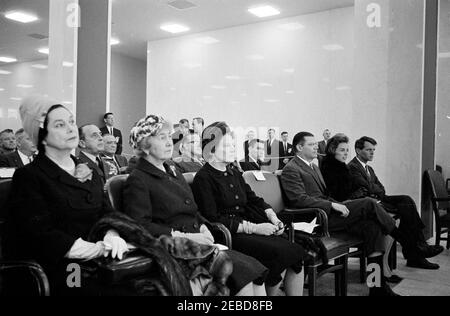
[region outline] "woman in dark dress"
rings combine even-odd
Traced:
[[[302,262],[304,258],[304,250],[300,245],[292,243],[280,236],[284,233],[284,226],[270,206],[257,196],[245,182],[241,174],[231,163],[235,161],[235,148],[234,141],[229,128],[224,121],[210,125],[203,133],[202,140],[203,154],[207,163],[197,174],[194,180],[193,188],[195,199],[199,207],[201,214],[211,221],[223,223],[230,231],[232,235],[233,249],[254,257],[270,269],[266,282],[266,288],[268,295],[276,295],[283,279],[282,276],[285,272],[284,282],[286,295],[299,296],[303,294],[304,273],[302,267]]]
[[[124,253],[128,251],[127,243],[113,230],[108,231],[103,240],[96,242],[88,242],[89,231],[99,219],[112,210],[103,189],[102,182],[98,174],[89,169],[86,165],[81,164],[70,154],[78,145],[79,137],[73,114],[62,105],[57,105],[49,99],[35,96],[25,100],[19,109],[24,129],[38,146],[39,154],[32,163],[16,171],[13,178],[9,206],[8,225],[14,235],[4,237],[12,240],[6,240],[6,255],[12,258],[20,258],[33,259],[40,263],[49,278],[51,295],[122,295],[133,294],[132,290],[124,287],[106,287],[82,273],[81,288],[69,288],[66,280],[70,272],[66,271],[69,264],[73,262],[87,264],[93,259],[109,255],[121,259]]]
[[[124,205],[126,214],[135,219],[154,236],[159,236],[163,235],[187,238],[201,244],[214,245],[214,239],[207,227],[207,221],[200,216],[190,188],[183,176],[177,169],[174,163],[170,161],[173,152],[172,127],[169,122],[157,116],[150,115],[139,121],[131,131],[130,143],[140,157],[135,168],[128,178],[124,190]],[[233,264],[233,272],[227,282],[232,294],[250,296],[265,296],[264,281],[267,268],[253,258],[234,251],[225,251],[231,257]],[[201,284],[192,285],[195,294],[201,295]]]
[[[349,138],[343,134],[337,134],[329,140],[326,149],[326,155],[321,164],[320,168],[331,197],[340,202],[362,198],[366,197],[365,189],[355,185],[350,174],[349,168],[346,163],[349,153]],[[383,241],[385,252],[383,258],[383,262],[384,276],[389,280],[391,280],[397,283],[403,280],[391,272],[388,262],[390,250],[393,244],[393,238],[389,236],[385,236]]]

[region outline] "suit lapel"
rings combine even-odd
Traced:
[[[297,157],[295,158],[300,167],[305,171],[311,175],[318,185],[322,192],[323,193],[325,193],[325,189],[326,187],[323,181],[323,177],[321,182],[321,174],[319,177],[319,173],[318,173],[316,168],[315,165],[313,165],[315,169],[314,170],[303,161],[299,158]]]
[[[357,167],[364,176],[366,180],[370,183],[370,179],[371,180],[368,175],[366,171],[362,165],[356,157],[355,156],[354,161],[357,166]],[[369,170],[371,169],[369,166]]]
[[[18,168],[24,167],[24,164],[18,152],[16,151],[14,154],[13,160],[14,158],[14,164],[18,166]]]

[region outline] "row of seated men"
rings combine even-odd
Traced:
[[[96,125],[84,125],[78,129],[71,111],[52,100],[35,96],[24,101],[19,109],[24,129],[40,153],[31,163],[15,172],[8,204],[7,229],[5,236],[5,253],[12,258],[22,257],[36,259],[48,273],[54,294],[114,295],[145,294],[145,288],[139,288],[139,283],[106,286],[89,274],[83,275],[83,287],[70,289],[67,284],[67,265],[72,262],[84,265],[104,256],[122,259],[123,255],[135,247],[152,256],[163,269],[163,278],[172,295],[277,295],[282,284],[287,295],[302,295],[304,283],[303,261],[308,260],[308,243],[291,243],[286,237],[283,223],[269,205],[252,191],[235,164],[236,151],[231,130],[225,122],[216,122],[207,127],[200,138],[199,134],[183,138],[181,149],[183,156],[176,167],[173,161],[172,125],[161,117],[150,115],[138,121],[131,130],[130,143],[138,158],[125,184],[123,195],[124,216],[113,211],[104,191],[104,180],[100,175],[102,160],[97,158],[102,148],[103,137]],[[295,136],[293,142],[294,158],[285,166],[281,175],[281,184],[290,208],[321,208],[328,214],[330,231],[346,231],[362,238],[369,261],[381,265],[380,287],[370,288],[370,295],[395,295],[387,283],[399,281],[385,275],[384,255],[388,252],[388,236],[400,242],[411,267],[439,269],[425,259],[442,252],[442,248],[427,245],[422,234],[423,225],[412,201],[398,203],[390,210],[387,205],[367,196],[356,199],[349,197],[342,201],[331,197],[318,167],[312,163],[317,157],[317,142],[312,134],[302,132]],[[231,233],[233,250],[218,248],[211,233],[212,224],[217,222],[226,226]],[[184,161],[190,168],[196,163],[200,168],[196,175],[191,189],[179,169]],[[70,155],[77,146],[90,162],[86,163]],[[397,211],[400,216],[400,228],[386,211]],[[345,152],[345,140],[333,154]],[[202,157],[195,160],[200,142]]]

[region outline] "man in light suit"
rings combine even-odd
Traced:
[[[101,131],[99,129],[96,125],[82,125],[84,126],[79,127],[79,146],[80,152],[78,157],[81,163],[86,163],[90,169],[97,173],[102,178],[105,183],[106,179],[104,171],[104,166],[100,155],[104,150],[104,143]]]
[[[105,176],[106,180],[117,175],[126,173],[128,168],[128,161],[124,156],[115,154],[117,147],[117,140],[113,135],[109,134],[102,135],[104,144],[104,150],[101,155],[101,157],[103,164]]]
[[[383,206],[387,211],[400,216],[400,224],[399,228],[405,234],[412,232],[412,234],[415,238],[415,247],[420,250],[413,253],[420,253],[423,255],[411,257],[407,249],[402,249],[407,260],[407,266],[416,268],[429,269],[439,269],[439,265],[430,262],[425,258],[430,258],[438,255],[444,250],[442,246],[431,246],[427,244],[423,233],[424,225],[417,210],[416,204],[412,198],[406,195],[394,196],[388,196],[383,185],[379,180],[375,173],[374,169],[367,163],[373,161],[377,143],[373,138],[367,137],[363,137],[355,142],[355,148],[357,155],[349,164],[350,173],[353,182],[358,188],[362,188],[365,195],[380,201]]]
[[[0,157],[0,167],[5,168],[20,168],[32,162],[37,149],[30,138],[28,134],[23,129],[19,129],[15,134],[15,138],[17,143],[17,150],[9,154]]]
[[[113,127],[115,122],[114,119],[114,114],[112,113],[105,113],[104,118],[105,126],[100,129],[102,135],[106,134],[110,134],[114,136],[116,138],[117,142],[117,147],[116,154],[121,155],[122,151],[122,134],[120,130]]]
[[[294,136],[293,145],[296,157],[286,165],[281,176],[281,182],[287,201],[288,206],[294,208],[319,208],[327,212],[330,232],[334,232],[342,230],[363,237],[369,256],[368,261],[383,267],[383,254],[386,250],[381,244],[387,234],[399,240],[403,245],[404,239],[400,235],[393,219],[375,200],[367,198],[340,203],[334,200],[329,196],[326,185],[319,168],[311,162],[317,157],[318,146],[312,133],[303,132]],[[370,295],[395,295],[387,284],[381,268],[381,287],[370,289]]]

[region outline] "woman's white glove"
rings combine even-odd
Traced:
[[[111,230],[109,231],[108,231],[104,237],[103,242],[107,251],[110,251],[112,259],[113,258],[117,258],[122,261],[123,255],[123,254],[129,251],[127,244],[124,239],[123,239],[119,236],[117,232]],[[107,253],[106,252],[105,257],[109,254]]]
[[[283,234],[285,229],[284,223],[280,220],[279,219],[273,209],[266,209],[265,212],[269,220],[273,225],[277,226],[277,230],[275,233],[275,235],[279,236]]]
[[[86,261],[94,259],[103,256],[109,253],[105,249],[104,245],[102,241],[96,242],[98,243],[93,243],[85,241],[82,238],[78,238],[75,242],[69,251],[64,257],[71,259],[86,260]]]

